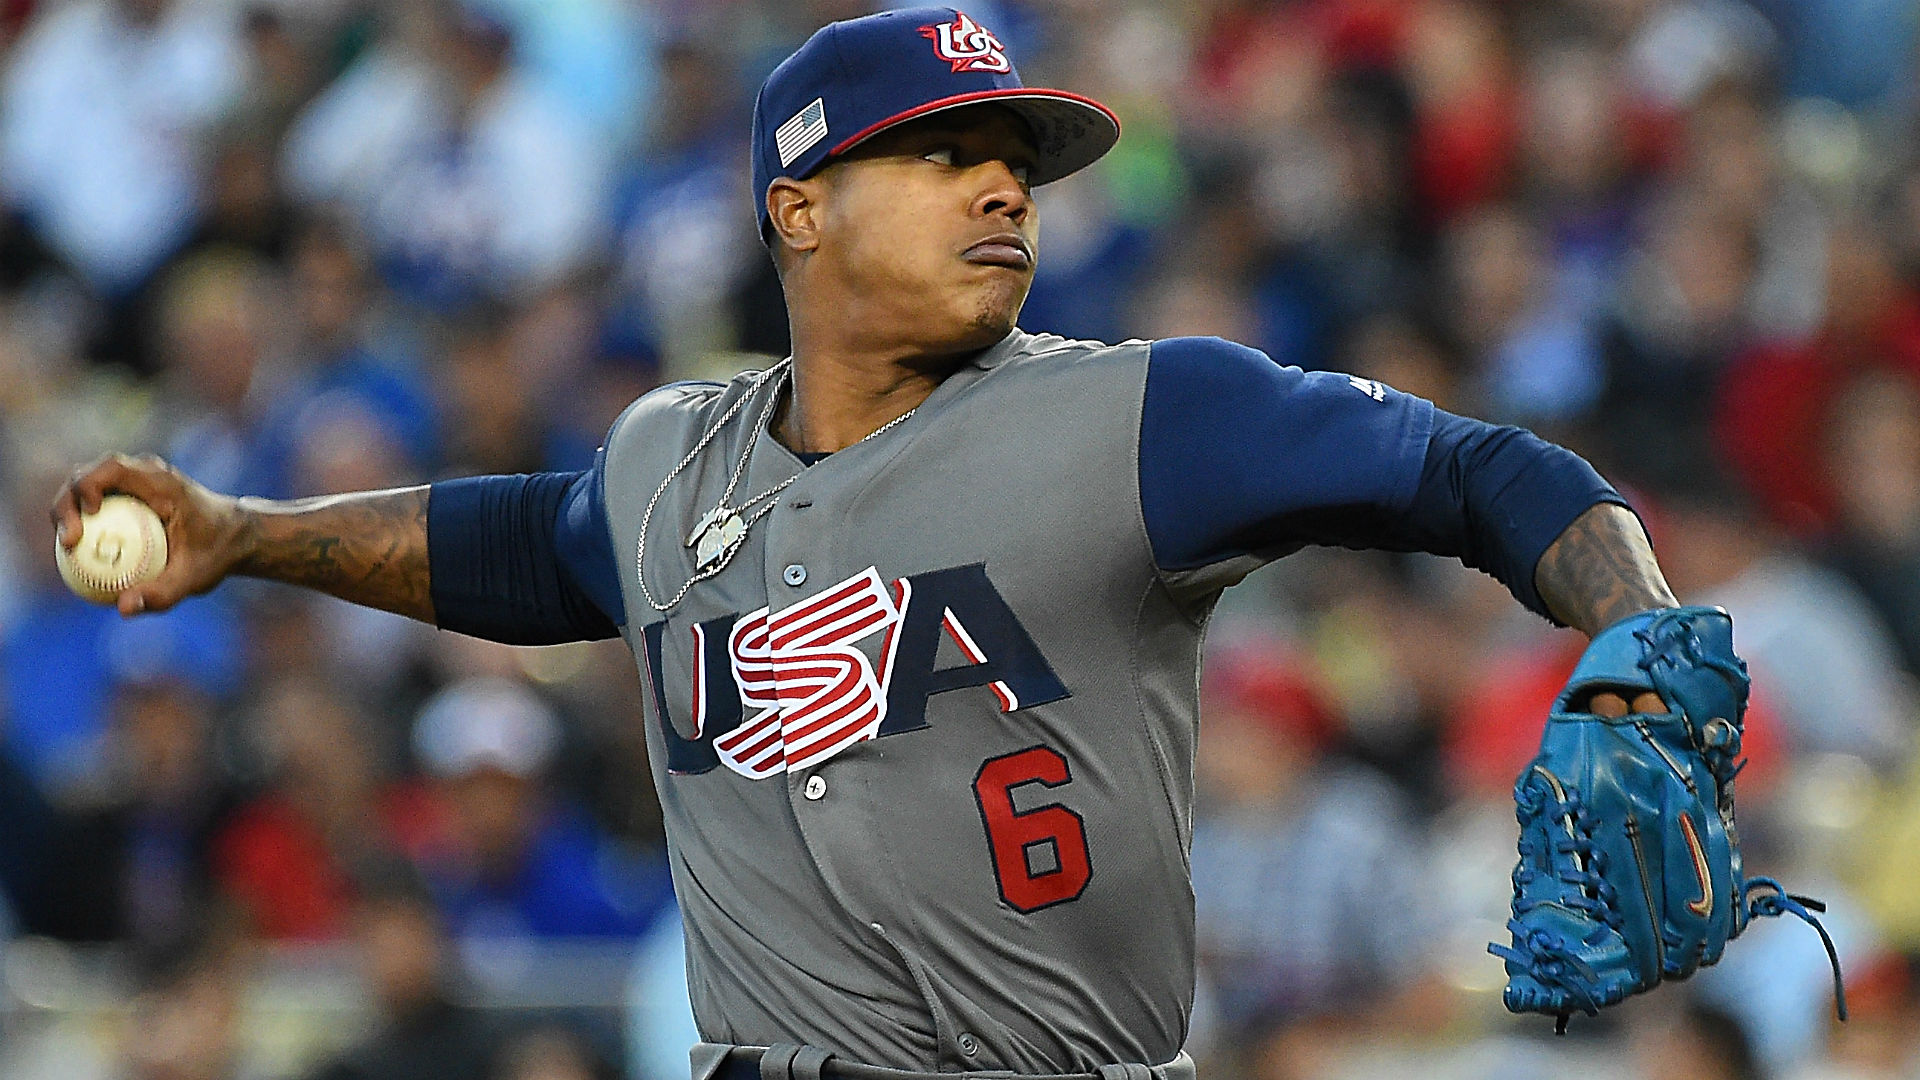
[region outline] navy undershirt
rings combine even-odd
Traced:
[[[1424,551],[1453,556],[1500,579],[1526,607],[1549,617],[1531,579],[1539,556],[1578,515],[1598,502],[1625,502],[1583,459],[1526,431],[1459,417],[1367,379],[1279,366],[1257,350],[1213,338],[1182,338],[1153,343],[1147,376],[1139,454],[1142,510],[1156,563],[1166,571],[1195,569],[1241,555],[1276,556],[1307,544]],[[467,478],[432,485],[428,516],[432,600],[441,627],[519,645],[614,637],[625,620],[605,513],[603,450],[583,472]]]
[[[1140,459],[1142,508],[1156,561],[1165,570],[1193,569],[1247,553],[1275,557],[1309,543],[1450,555],[1499,579],[1523,605],[1551,618],[1532,581],[1538,558],[1575,518],[1598,502],[1625,502],[1581,457],[1518,427],[1498,426],[1445,412],[1427,401],[1357,376],[1282,367],[1257,350],[1211,337],[1160,340],[1153,345],[1143,407]]]

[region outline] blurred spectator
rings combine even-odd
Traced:
[[[1819,332],[1806,342],[1770,342],[1747,353],[1725,372],[1712,417],[1721,449],[1756,495],[1770,518],[1802,537],[1831,526],[1835,512],[1834,478],[1824,466],[1823,430],[1845,385],[1858,375],[1879,370],[1920,386],[1920,294],[1898,277],[1885,242],[1858,223],[1835,228],[1826,239],[1825,317]]]
[[[1905,774],[1872,794],[1871,807],[1857,829],[1851,830],[1847,840],[1850,879],[1891,949],[1920,956],[1920,755],[1910,756]]]
[[[186,237],[194,223],[202,164],[196,144],[243,92],[241,48],[231,7],[183,0],[84,0],[52,7],[20,40],[0,95],[0,175],[8,202],[24,211],[40,233],[103,294],[125,296]]]
[[[511,29],[518,64],[538,90],[588,126],[595,142],[625,150],[644,138],[648,104],[679,96],[659,86],[656,22],[661,19],[650,5],[625,4],[619,0],[577,0],[561,5],[542,0],[478,0],[477,8],[504,21]]]
[[[195,913],[195,924],[176,941],[168,943],[149,956],[130,1010],[122,1054],[126,1080],[240,1080],[251,1073],[243,1067],[242,1035],[244,970],[243,942],[217,911]]]
[[[1742,0],[1637,0],[1604,5],[1618,25],[1608,28],[1625,38],[1623,55],[1631,88],[1640,105],[1669,113],[1695,104],[1716,82],[1729,77],[1749,77],[1768,63],[1778,44],[1777,36],[1762,15]]]
[[[501,1062],[494,1074],[497,1080],[613,1080],[614,1070],[576,1033],[564,1027],[548,1025],[535,1028],[515,1036],[501,1052]]]
[[[270,263],[238,249],[208,249],[172,268],[158,287],[156,304],[166,395],[164,415],[171,430],[165,445],[167,459],[198,481],[222,492],[277,497],[288,494],[284,470],[262,452],[261,413],[275,387],[268,360],[275,343],[275,300]]]
[[[449,440],[443,452],[445,460],[459,472],[504,473],[541,471],[551,419],[541,411],[539,399],[528,391],[527,374],[515,365],[512,348],[510,312],[487,305],[468,313],[451,333],[437,388],[441,396],[440,408],[465,422],[448,430]]]
[[[1651,492],[1653,537],[1670,583],[1683,602],[1718,604],[1737,614],[1736,644],[1754,679],[1775,706],[1793,752],[1834,752],[1857,756],[1884,770],[1899,767],[1913,747],[1915,707],[1913,692],[1898,674],[1898,650],[1872,609],[1847,580],[1783,543],[1779,534],[1757,518],[1744,494],[1717,477],[1709,462],[1695,462],[1692,475],[1667,481]]]
[[[1632,1043],[1634,1057],[1644,1080],[1765,1080],[1767,1074],[1748,1036],[1736,1019],[1691,1002],[1683,1002],[1680,1007],[1643,1012]]]
[[[550,101],[515,66],[510,26],[475,5],[436,0],[387,9],[396,23],[381,42],[312,103],[289,134],[283,165],[290,189],[304,203],[341,203],[364,225],[386,278],[409,299],[448,312],[489,295],[523,295],[578,268],[596,248],[609,166],[600,147],[573,117]]]
[[[1543,284],[1563,316],[1577,321],[1589,318],[1628,241],[1633,177],[1650,152],[1636,126],[1615,65],[1600,40],[1564,28],[1529,49],[1521,118],[1522,184],[1549,258],[1542,272]],[[1585,382],[1569,390],[1590,388]]]
[[[1523,619],[1526,632],[1537,633],[1534,617],[1517,608],[1502,587],[1491,578],[1431,556],[1396,557],[1373,555],[1345,560],[1345,578],[1326,575],[1314,583],[1316,618],[1310,632],[1313,654],[1341,705],[1348,752],[1391,778],[1423,819],[1439,815],[1450,796],[1441,756],[1444,737],[1456,726],[1478,715],[1478,703],[1469,695],[1503,630],[1502,618]]]
[[[50,879],[60,870],[48,862],[47,846],[52,819],[51,809],[28,775],[17,764],[8,751],[5,719],[0,715],[0,820],[8,824],[0,832],[0,941],[8,940],[24,926],[37,925],[44,891]]]
[[[392,856],[434,827],[436,816],[423,793],[411,786],[385,784],[367,729],[367,719],[354,710],[352,701],[311,680],[290,679],[271,686],[249,723],[267,761],[269,786],[238,809],[214,842],[215,869],[221,888],[241,904],[258,935],[270,939],[325,939],[345,934],[352,892],[350,867],[381,856]]]
[[[1082,173],[1048,190],[1046,259],[1037,265],[1032,289],[1022,310],[1021,325],[1034,332],[1057,333],[1067,337],[1112,340],[1125,337],[1127,301],[1143,283],[1140,279],[1155,234],[1144,223],[1130,220],[1113,206],[1112,197],[1096,177]]]
[[[1793,340],[1808,338],[1817,328],[1822,314],[1825,236],[1829,215],[1805,180],[1785,167],[1765,93],[1756,86],[1757,72],[1742,79],[1724,79],[1708,86],[1685,120],[1671,166],[1674,171],[1669,198],[1695,198],[1745,237],[1752,262],[1744,313],[1747,332],[1760,339]],[[1724,283],[1725,262],[1703,266]],[[1645,202],[1657,210],[1663,193],[1656,187]],[[1652,239],[1642,230],[1642,245]]]
[[[1881,373],[1870,373],[1854,378],[1836,397],[1825,437],[1825,467],[1836,483],[1836,529],[1827,552],[1829,560],[1851,580],[1894,634],[1908,675],[1920,676],[1920,383]]]
[[[265,150],[268,156],[257,171],[251,161],[247,171],[268,184],[265,196],[278,203],[281,193],[271,155],[298,111],[334,72],[330,57],[317,47],[342,19],[337,4],[318,2],[276,4],[258,1],[243,5],[240,15],[249,91],[235,109],[246,135],[235,141],[253,150]],[[224,201],[215,197],[213,204],[218,207]]]
[[[532,297],[518,307],[506,330],[511,362],[535,408],[549,417],[539,448],[545,468],[574,471],[590,467],[596,451],[614,420],[633,400],[657,384],[659,372],[653,356],[603,352],[617,343],[609,342],[598,293],[585,279],[567,282]]]
[[[201,693],[223,698],[236,688],[238,629],[231,609],[216,598],[193,599],[165,614],[138,623],[124,622],[112,608],[89,604],[70,593],[57,580],[44,584],[33,603],[0,641],[0,656],[6,665],[12,753],[49,797],[63,799],[97,787],[108,764],[110,714],[117,682],[164,676],[186,679]]]
[[[684,39],[664,49],[661,72],[667,95],[653,118],[651,147],[619,182],[615,227],[615,318],[619,332],[661,352],[669,370],[684,374],[708,354],[736,347],[734,321],[727,307],[755,269],[764,273],[771,260],[756,234],[743,164],[749,151],[740,117],[749,114],[746,100],[716,89],[738,85],[729,57],[709,43]]]
[[[1786,72],[1789,88],[1795,95],[1825,98],[1849,107],[1869,106],[1913,93],[1915,81],[1913,57],[1920,44],[1920,28],[1912,17],[1912,9],[1900,0],[1762,0],[1762,6],[1781,27],[1787,46]]]
[[[210,842],[232,809],[233,795],[217,769],[213,712],[206,696],[173,676],[121,684],[116,693],[104,761],[88,802],[68,810],[56,827],[49,865],[61,868],[48,883],[39,932],[71,940],[165,943],[191,931],[212,896]]]
[[[1460,220],[1444,239],[1456,334],[1469,348],[1482,407],[1492,417],[1520,424],[1569,419],[1593,404],[1601,389],[1600,357],[1578,297],[1570,293],[1568,282],[1556,279],[1546,236],[1511,206],[1490,207]]]
[[[426,888],[406,865],[375,861],[360,871],[353,923],[362,974],[377,1009],[378,1026],[370,1038],[318,1069],[311,1080],[473,1080],[490,1076],[503,1035],[498,1024],[476,1010],[456,1002],[451,953],[442,918]]]
[[[379,295],[357,240],[345,227],[323,217],[307,221],[297,233],[291,248],[289,291],[295,318],[284,358],[289,377],[275,394],[263,420],[262,453],[270,471],[290,475],[300,439],[316,424],[325,423],[314,414],[360,411],[400,456],[393,470],[405,478],[417,478],[438,464],[438,438],[434,405],[416,352],[378,308]],[[300,495],[319,491],[296,484]]]
[[[670,903],[671,892],[663,857],[645,858],[621,849],[561,792],[552,789],[544,779],[560,746],[561,734],[553,709],[524,685],[500,679],[475,679],[452,685],[428,702],[414,725],[414,750],[449,812],[447,835],[422,855],[428,876],[456,935],[467,938],[599,936],[635,937]]]
[[[1414,5],[1413,25],[1408,32],[1406,70],[1418,117],[1413,152],[1413,192],[1425,227],[1443,226],[1461,214],[1492,201],[1510,184],[1516,163],[1520,100],[1514,79],[1512,51],[1503,36],[1497,12],[1479,4],[1444,1]]]
[[[1338,369],[1371,378],[1407,393],[1426,398],[1451,411],[1462,411],[1459,362],[1444,346],[1433,329],[1420,320],[1402,313],[1386,312],[1371,316],[1355,325],[1342,347]]]
[[[1310,670],[1288,654],[1245,643],[1214,653],[1203,684],[1203,716],[1198,768],[1202,797],[1194,833],[1192,860],[1203,977],[1217,1002],[1225,1045],[1245,1045],[1253,1031],[1369,1008],[1420,975],[1427,930],[1417,915],[1419,837],[1405,801],[1383,777],[1331,754],[1341,723]]]
[[[1829,1059],[1791,1071],[1787,1080],[1909,1080],[1920,1073],[1920,989],[1916,985],[1920,962],[1914,956],[1891,953],[1875,957],[1871,963],[1854,967],[1848,978],[1849,1021],[1829,1025]]]
[[[1691,443],[1670,437],[1672,432],[1700,428],[1725,365],[1744,340],[1753,319],[1756,243],[1741,220],[1710,202],[1703,192],[1682,188],[1655,208],[1623,270],[1621,287],[1606,318],[1606,390],[1598,405],[1608,420],[1597,430],[1612,462],[1631,468],[1671,468],[1679,463],[1646,461],[1658,449]]]

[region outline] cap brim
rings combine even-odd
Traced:
[[[1110,109],[1090,98],[1060,90],[1028,87],[1015,87],[969,93],[931,101],[872,124],[834,146],[828,155],[828,161],[892,127],[933,114],[981,104],[1000,104],[1013,110],[1027,121],[1035,137],[1038,156],[1030,183],[1037,186],[1061,179],[1095,162],[1114,146],[1120,135],[1119,121]]]

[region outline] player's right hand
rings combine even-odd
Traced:
[[[163,572],[151,581],[122,590],[115,604],[123,615],[167,610],[188,596],[205,593],[223,580],[245,554],[248,520],[237,500],[202,487],[157,456],[110,454],[75,470],[57,493],[49,513],[59,541],[70,550],[81,540],[80,515],[97,511],[104,496],[118,493],[136,497],[156,512],[166,527],[168,554]]]

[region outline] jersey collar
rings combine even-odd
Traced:
[[[982,369],[992,369],[1021,352],[1034,336],[1016,328],[999,342],[976,355],[970,362],[970,366]]]

